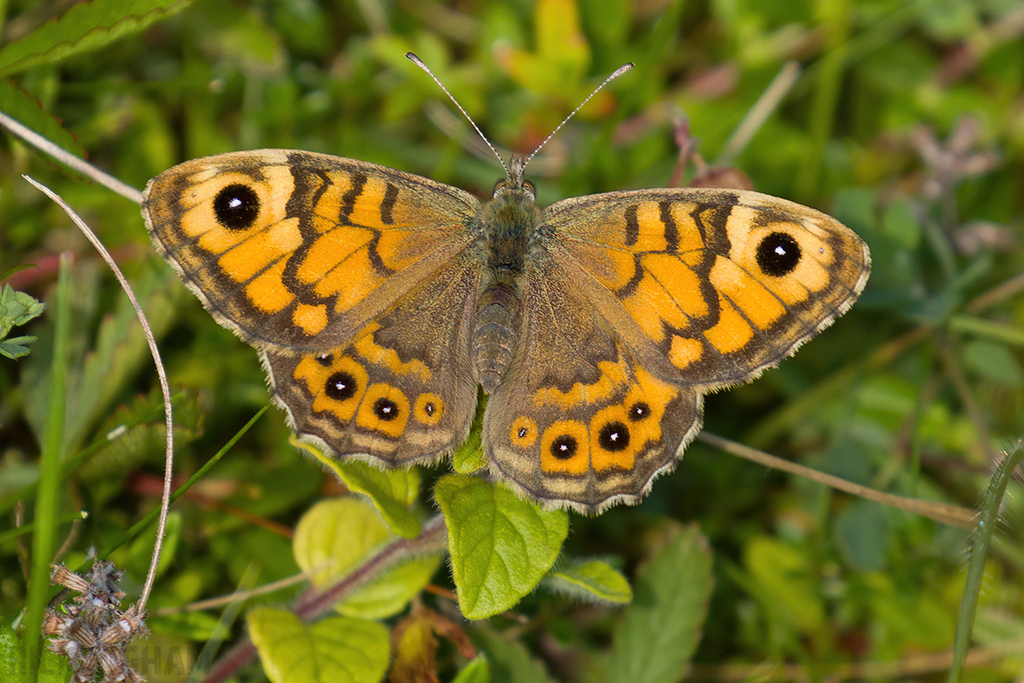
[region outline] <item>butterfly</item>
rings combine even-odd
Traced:
[[[306,151],[260,150],[224,154],[181,163],[148,182],[142,213],[156,248],[219,323],[259,350],[274,400],[299,438],[335,458],[357,458],[388,468],[434,463],[454,451],[468,436],[481,389],[489,395],[482,421],[482,445],[489,475],[544,506],[595,514],[616,503],[634,504],[648,493],[656,476],[672,470],[701,427],[704,394],[749,381],[785,358],[853,305],[869,277],[870,257],[866,244],[843,224],[816,210],[756,192],[721,189],[647,189],[576,197],[539,208],[534,185],[524,177],[527,158],[515,156],[485,203],[461,189],[376,164]]]

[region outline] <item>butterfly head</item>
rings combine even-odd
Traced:
[[[492,196],[496,200],[511,200],[518,199],[533,202],[536,197],[536,189],[533,183],[524,179],[525,169],[530,157],[518,155],[513,155],[506,171],[506,177],[496,182]]]

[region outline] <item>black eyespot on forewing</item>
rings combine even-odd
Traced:
[[[562,435],[557,437],[551,442],[550,449],[551,455],[558,459],[565,460],[571,459],[576,453],[578,449],[578,443],[575,437],[568,435]]]
[[[357,392],[356,379],[348,372],[341,371],[333,374],[326,381],[324,390],[326,395],[330,398],[339,401],[343,401],[352,397]]]
[[[613,421],[605,424],[600,430],[598,437],[598,442],[601,448],[606,451],[615,452],[622,451],[629,447],[630,439],[630,433],[628,427],[620,421]]]
[[[213,206],[215,218],[220,225],[231,230],[242,230],[251,227],[258,217],[260,210],[260,203],[259,198],[255,191],[249,186],[240,184],[232,184],[219,191],[214,200]]]
[[[798,265],[802,257],[801,247],[791,235],[780,232],[773,232],[766,236],[757,246],[756,261],[763,274],[774,277],[782,277],[792,272]]]

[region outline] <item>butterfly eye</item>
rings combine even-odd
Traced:
[[[496,182],[492,193],[495,198],[504,193],[506,188],[507,182],[505,179],[501,179]]]
[[[258,217],[260,209],[260,201],[255,191],[250,187],[240,184],[232,184],[222,189],[215,197],[213,205],[214,212],[217,222],[226,228],[233,230],[249,229]]]
[[[525,180],[523,182],[523,189],[529,194],[531,198],[536,199],[536,187],[531,181]]]
[[[791,235],[780,232],[773,232],[764,238],[757,247],[756,261],[759,267],[764,274],[775,277],[780,277],[788,274],[796,268],[801,259],[802,254],[799,244]]]

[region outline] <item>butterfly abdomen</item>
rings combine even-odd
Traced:
[[[517,284],[507,271],[498,272],[496,281],[485,288],[478,299],[471,340],[472,359],[480,383],[489,395],[494,390],[505,375],[511,363],[515,350],[520,308],[520,303]]]

